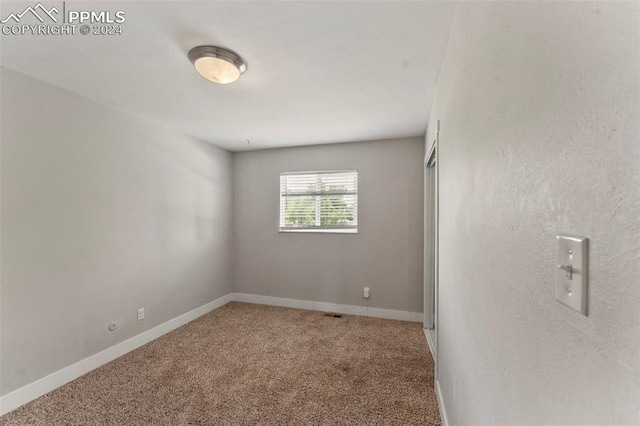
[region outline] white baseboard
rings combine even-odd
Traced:
[[[226,295],[179,316],[95,354],[33,382],[5,395],[0,398],[0,415],[3,415],[65,384],[163,335],[179,327],[232,301],[232,293]]]
[[[388,319],[415,322],[422,322],[423,317],[423,313],[376,308],[372,308],[364,306],[347,305],[324,302],[313,301],[285,298],[257,295],[242,293],[232,293],[232,300],[241,302],[276,306],[338,313],[348,315],[356,315]]]
[[[423,327],[423,331],[433,358],[434,358],[435,361],[435,344],[431,330],[424,328]]]
[[[435,388],[438,402],[439,412],[440,410],[441,421],[443,426],[447,426],[450,424],[449,423],[445,406],[441,390],[439,381],[437,379],[435,382]]]

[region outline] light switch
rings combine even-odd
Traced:
[[[586,316],[587,314],[588,246],[588,238],[558,234],[557,237],[557,264],[555,294],[555,299]]]

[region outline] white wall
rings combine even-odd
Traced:
[[[329,145],[234,153],[234,260],[236,292],[415,312],[422,312],[422,202],[424,144],[422,138]],[[279,233],[279,176],[281,172],[359,169],[359,234]],[[371,287],[371,298],[366,302],[362,296],[364,286]]]
[[[639,3],[528,2],[458,3],[427,134],[430,142],[436,120],[441,119],[440,160],[440,320],[438,377],[450,424],[639,424],[640,418],[640,142],[638,134],[640,120]],[[561,232],[590,237],[589,317],[582,316],[554,300],[555,258],[555,234]]]
[[[6,69],[1,68],[1,118],[2,246],[0,394],[4,394],[217,298],[232,291],[231,251],[232,165],[231,153],[173,132],[157,124],[102,105]],[[146,307],[146,320],[136,321],[136,308]],[[120,322],[120,328],[111,334],[106,327],[112,319]]]

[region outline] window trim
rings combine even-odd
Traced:
[[[281,206],[282,194],[279,186],[278,193],[278,220],[277,229],[279,233],[304,233],[327,234],[340,234],[355,235],[359,233],[359,208],[356,207],[356,225],[348,226],[322,227],[324,228],[310,227],[290,228],[282,229],[280,224],[281,218]],[[280,172],[278,176],[279,180],[284,176],[295,175],[315,174],[317,175],[324,174],[347,173],[351,173],[355,172],[356,178],[356,191],[346,191],[343,193],[334,193],[330,195],[356,195],[356,206],[359,204],[359,171],[356,167],[352,169],[326,170],[315,170],[288,172]],[[310,193],[304,195],[322,195],[322,193]]]

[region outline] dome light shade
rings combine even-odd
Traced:
[[[200,46],[192,48],[187,55],[198,73],[209,81],[220,84],[227,84],[235,81],[247,70],[247,64],[238,54],[228,49],[214,46]]]

